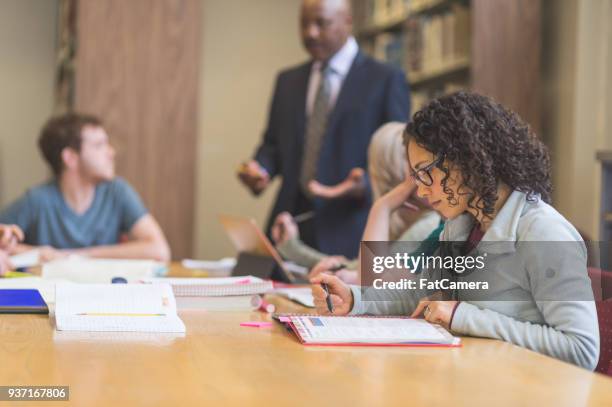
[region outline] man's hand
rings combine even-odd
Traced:
[[[67,257],[69,254],[69,252],[56,249],[50,246],[40,246],[39,249],[39,258],[41,263],[43,263],[58,259]]]
[[[315,277],[322,273],[328,272],[330,270],[341,265],[348,263],[348,260],[343,256],[328,256],[319,261],[309,272],[308,277],[310,279]]]
[[[293,218],[288,212],[281,212],[276,218],[271,231],[273,240],[277,245],[285,242],[294,238],[299,238],[299,231],[298,227]]]
[[[5,251],[10,252],[15,249],[16,245],[24,239],[24,235],[22,231],[19,226],[15,225],[4,225],[0,224],[0,249]]]
[[[311,194],[315,197],[326,199],[355,198],[360,198],[364,196],[366,192],[365,171],[361,168],[353,168],[345,180],[333,186],[327,186],[322,184],[317,181],[313,180],[309,182],[308,186]]]
[[[268,186],[270,179],[269,175],[265,168],[260,165],[256,160],[250,160],[250,161],[242,164],[239,169],[237,174],[242,183],[248,187],[254,195],[259,195]]]

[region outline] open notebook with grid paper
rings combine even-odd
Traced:
[[[185,333],[185,326],[177,314],[176,302],[170,286],[166,284],[149,285],[135,284],[56,284],[56,301],[55,316],[57,329],[63,331],[144,332],[168,332]]]

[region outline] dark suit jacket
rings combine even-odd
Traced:
[[[328,118],[327,129],[321,148],[317,169],[317,180],[326,185],[334,185],[344,180],[352,168],[359,167],[367,170],[367,151],[372,134],[382,125],[390,121],[406,122],[410,112],[409,91],[405,76],[401,71],[379,62],[359,52],[356,57],[343,83],[335,105]],[[267,169],[271,177],[282,175],[282,184],[268,222],[268,233],[277,214],[285,210],[295,215],[294,211],[300,186],[299,182],[306,124],[306,96],[312,61],[284,71],[278,75],[272,100],[267,128],[255,156],[256,160]],[[371,202],[370,192],[363,200],[347,199],[328,201],[318,199],[314,201],[316,237],[319,249],[325,253],[342,255],[352,258],[356,257]]]

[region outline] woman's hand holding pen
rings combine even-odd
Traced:
[[[349,313],[353,306],[353,297],[351,288],[335,276],[323,273],[311,279],[314,303],[317,313],[323,315],[345,315]],[[328,293],[332,307],[333,312],[330,312],[328,305]],[[327,291],[323,288],[322,284],[327,285]]]

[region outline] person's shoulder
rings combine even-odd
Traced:
[[[370,75],[373,75],[377,77],[389,77],[397,75],[403,75],[402,71],[396,67],[384,62],[379,61],[361,52],[356,56],[356,62],[362,65],[364,69],[368,71]]]
[[[528,199],[521,215],[518,225],[517,236],[519,240],[539,241],[543,242],[550,241],[582,241],[580,234],[572,224],[560,213],[552,206],[537,196],[535,196]]]
[[[127,196],[133,195],[134,190],[127,180],[119,176],[115,176],[113,179],[101,182],[97,184],[96,189],[96,194],[105,197],[122,200]]]
[[[281,70],[278,74],[278,81],[280,82],[290,80],[301,76],[305,74],[305,73],[309,73],[312,63],[311,61],[307,61],[291,66],[287,67]]]
[[[35,212],[43,211],[56,206],[60,193],[57,184],[54,180],[49,181],[29,188],[12,203],[11,207],[15,210],[21,211],[27,208]]]
[[[49,200],[53,196],[57,194],[59,190],[57,184],[53,179],[44,183],[28,188],[24,195],[28,200],[38,202],[45,202]]]
[[[99,188],[106,189],[112,192],[122,192],[126,190],[133,190],[133,188],[129,182],[124,178],[120,176],[115,176],[112,180],[106,181],[99,184]]]

